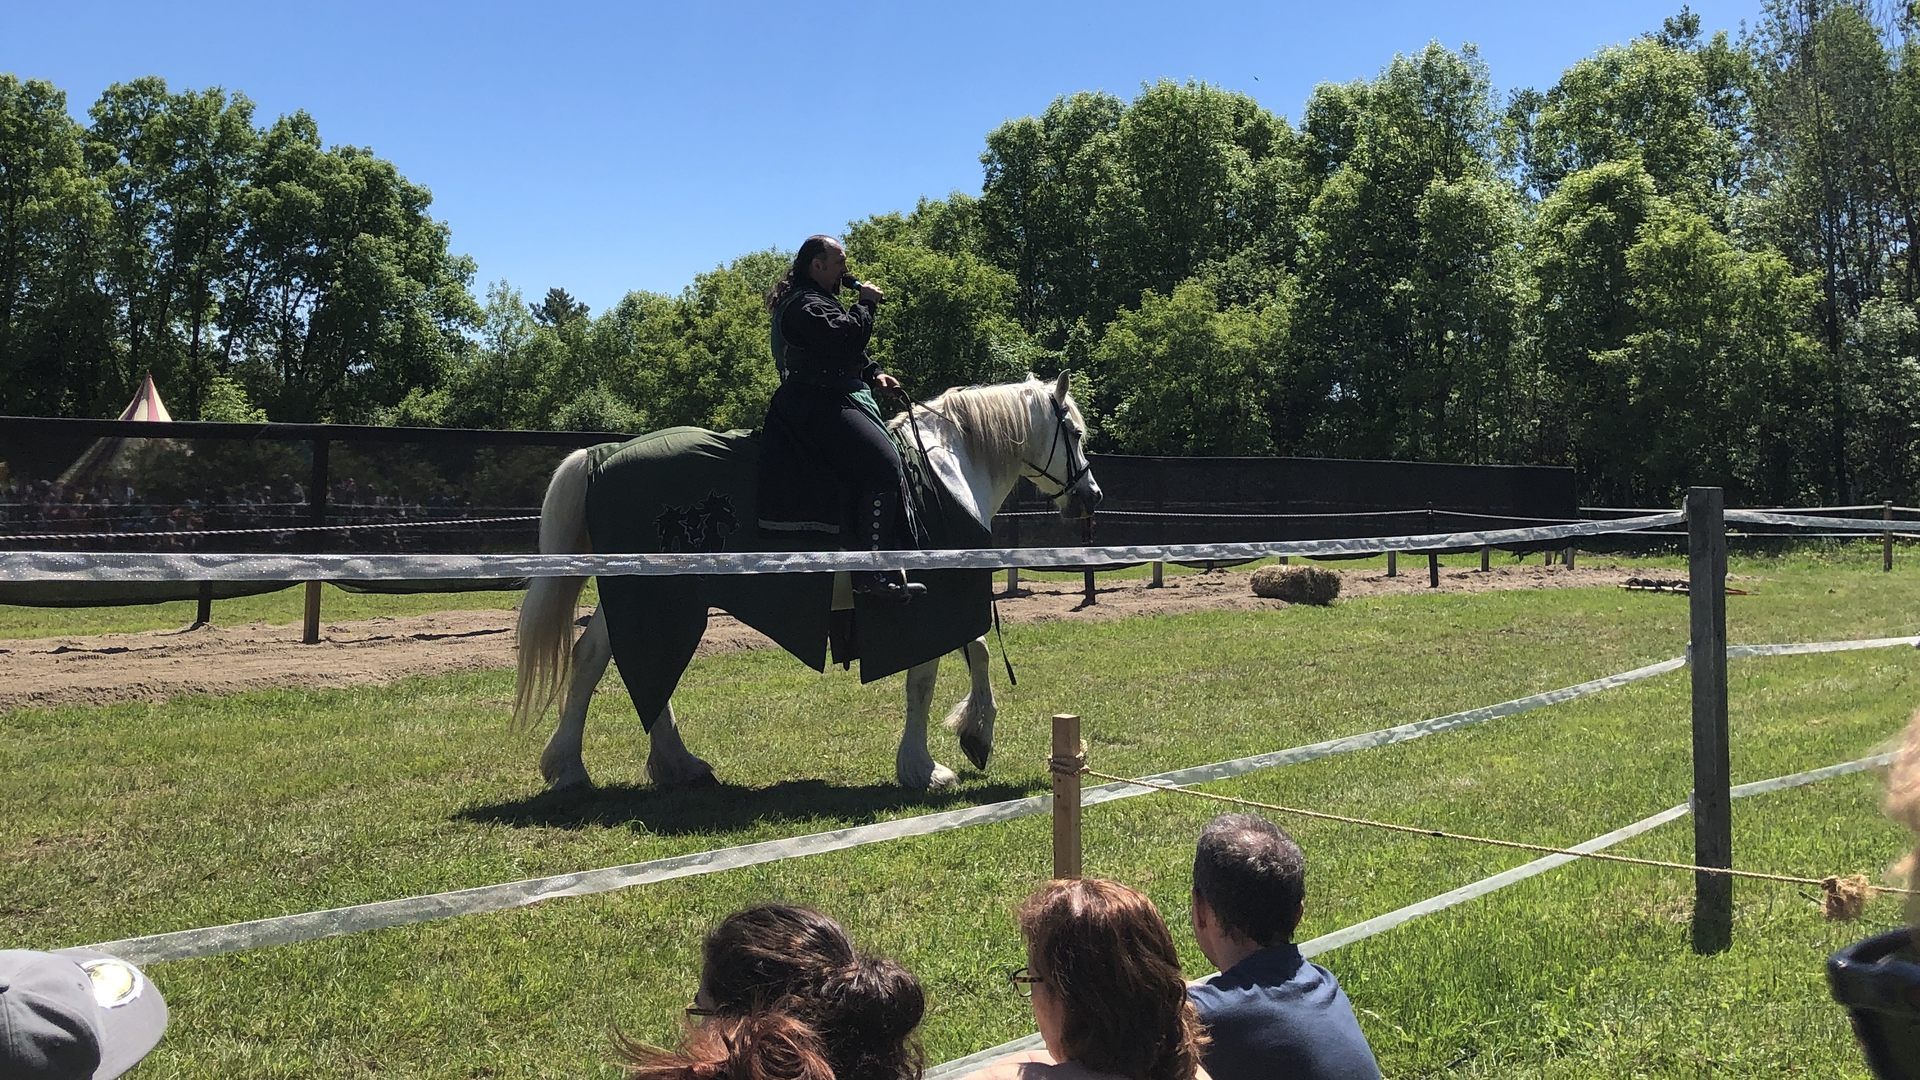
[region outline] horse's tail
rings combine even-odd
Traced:
[[[542,577],[534,580],[520,606],[517,628],[518,661],[513,719],[515,727],[528,726],[545,714],[569,678],[572,659],[572,627],[585,577]],[[538,547],[543,555],[586,552],[589,548],[585,516],[586,487],[591,469],[590,451],[583,449],[572,453],[556,468],[543,501]]]

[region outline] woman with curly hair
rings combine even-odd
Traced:
[[[809,908],[775,904],[746,909],[726,918],[705,939],[700,987],[687,1012],[692,1021],[678,1050],[659,1049],[616,1035],[616,1050],[629,1080],[918,1080],[925,1062],[914,1033],[924,1013],[924,996],[916,978],[892,960],[860,953],[837,922]]]
[[[974,1072],[967,1080],[1209,1080],[1199,1061],[1208,1039],[1189,999],[1170,931],[1150,900],[1136,890],[1110,880],[1053,880],[1028,897],[1016,914],[1027,949],[1027,965],[1009,974],[1015,987],[1030,994],[1035,1021],[1047,1052]]]

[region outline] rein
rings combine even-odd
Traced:
[[[1058,490],[1052,493],[1041,492],[1050,499],[1060,498],[1091,471],[1090,462],[1077,468],[1072,465],[1069,448],[1067,477],[1064,481],[1054,476],[1050,469],[1062,446],[1068,443],[1069,420],[1066,408],[1059,399],[1049,395],[1056,423],[1046,465],[1037,465],[1023,457],[1020,462],[1033,472],[1057,485]],[[918,401],[903,386],[894,391],[906,404],[909,424],[917,447],[923,460],[930,460],[918,422],[918,411],[924,410],[939,416],[955,427],[959,427],[952,417]],[[991,601],[994,630],[1010,685],[1017,686],[1017,678],[1005,645],[997,598]],[[1090,539],[1091,521],[1086,526]]]
[[[1082,478],[1090,472],[1090,462],[1076,468],[1072,464],[1069,450],[1067,478],[1063,481],[1053,476],[1049,469],[1060,448],[1069,438],[1067,434],[1069,423],[1066,408],[1060,400],[1049,396],[1056,420],[1054,437],[1051,442],[1046,466],[1038,466],[1023,459],[1023,463],[1040,475],[1058,485],[1059,491],[1047,494],[1049,498],[1058,498],[1066,494]]]
[[[1064,481],[1051,473],[1050,468],[1063,445],[1069,441],[1069,422],[1067,410],[1060,400],[1049,395],[1048,399],[1056,421],[1046,465],[1038,465],[1024,457],[1019,460],[1032,472],[1055,484],[1059,490],[1041,493],[1049,499],[1060,498],[1092,470],[1090,461],[1078,467],[1072,466],[1070,449],[1068,456],[1068,470]],[[906,403],[909,425],[913,432],[915,443],[923,458],[928,454],[918,423],[918,410],[924,410],[938,416],[958,428],[952,417],[913,398],[903,386],[894,392]]]

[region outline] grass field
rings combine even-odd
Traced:
[[[412,680],[389,688],[295,692],[0,714],[0,941],[32,947],[65,946],[624,863],[1045,791],[1046,714],[1081,712],[1095,768],[1131,775],[1240,756],[1513,698],[1677,655],[1685,644],[1685,600],[1609,589],[1379,597],[1308,609],[1007,627],[1020,685],[1002,686],[1000,741],[992,771],[941,797],[913,797],[890,787],[899,682],[864,688],[845,673],[819,677],[775,653],[739,653],[697,660],[676,702],[689,741],[730,783],[716,791],[658,795],[640,783],[645,745],[617,687],[596,700],[586,750],[601,789],[571,800],[541,796],[532,763],[542,735],[507,735],[507,672]],[[174,1025],[139,1076],[608,1076],[607,1031],[669,1040],[696,979],[699,934],[729,909],[771,896],[819,905],[920,974],[929,989],[928,1050],[938,1062],[1029,1032],[1031,1020],[1000,974],[1021,959],[1010,906],[1047,872],[1047,820],[1035,818],[522,909],[155,967]],[[1827,1001],[1820,966],[1832,949],[1898,920],[1895,901],[1875,900],[1863,924],[1827,925],[1796,888],[1740,882],[1734,949],[1701,958],[1687,950],[1688,875],[1583,862],[1320,957],[1347,985],[1389,1076],[1864,1076],[1840,1012]],[[1690,784],[1686,675],[1677,673],[1593,698],[1419,741],[1210,785],[1225,794],[1545,843],[1576,843],[1684,800]],[[1743,783],[1883,750],[1920,698],[1920,657],[1898,650],[1736,661],[1731,674],[1734,781]],[[1858,553],[1735,562],[1751,595],[1729,598],[1730,637],[1747,643],[1911,634],[1920,573],[1883,574]],[[1324,933],[1527,861],[1525,855],[1301,820],[1287,823],[1310,855],[1307,937]],[[1875,773],[1735,803],[1737,865],[1803,875],[1880,870],[1902,850],[1903,835],[1878,816]],[[1087,870],[1144,887],[1167,912],[1192,973],[1206,970],[1184,927],[1190,843],[1214,804],[1157,794],[1087,812]],[[1684,818],[1614,850],[1684,859],[1692,830]],[[947,671],[941,701],[964,691],[959,672]],[[939,733],[935,753],[957,765],[958,751]]]

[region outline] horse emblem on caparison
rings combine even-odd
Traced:
[[[725,550],[726,537],[738,528],[738,520],[731,495],[711,490],[706,497],[698,502],[682,506],[666,505],[654,520],[661,552],[719,552]]]

